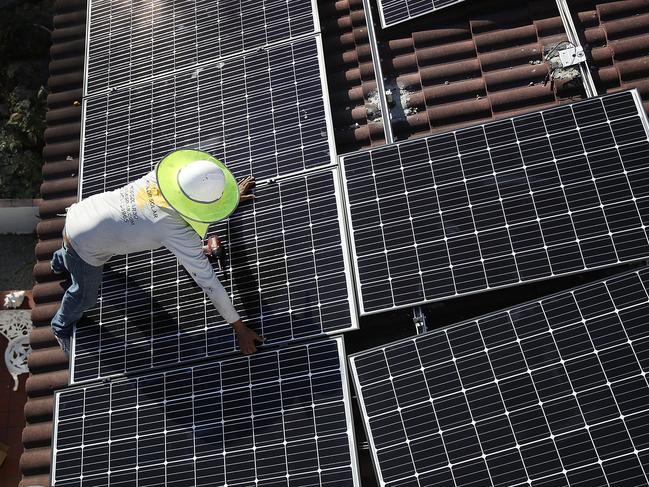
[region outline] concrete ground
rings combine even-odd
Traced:
[[[36,260],[34,251],[37,239],[35,235],[0,235],[0,290],[31,290],[33,283],[32,273]]]

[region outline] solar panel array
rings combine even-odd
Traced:
[[[93,2],[90,7],[89,58],[86,90],[80,194],[82,198],[121,187],[151,171],[159,160],[175,149],[191,147],[207,151],[224,162],[238,178],[251,174],[259,181],[254,203],[242,205],[231,219],[213,226],[208,234],[218,234],[229,252],[224,272],[218,274],[246,323],[264,335],[270,344],[357,328],[348,257],[337,200],[339,190],[324,82],[322,48],[314,2],[268,0],[256,3],[229,1],[209,4],[148,5],[126,2]],[[72,382],[81,382],[117,374],[137,372],[235,352],[237,348],[232,330],[218,315],[199,288],[169,252],[162,250],[114,257],[106,267],[98,306],[87,314],[89,321],[76,328],[73,350]]]
[[[649,313],[649,268],[643,268],[453,326],[352,356],[351,366],[381,485],[405,487],[416,486],[634,486],[647,485],[649,470],[649,389],[646,374],[649,369],[649,329],[646,324]]]
[[[356,328],[357,322],[346,245],[342,236],[342,212],[338,211],[340,195],[338,168],[303,174],[260,185],[256,191],[257,200],[241,205],[231,218],[212,226],[209,233],[219,235],[226,249],[225,269],[216,273],[232,297],[235,306],[248,326],[265,336],[267,345]],[[159,250],[115,257],[105,268],[98,307],[86,314],[89,320],[76,328],[72,380],[76,382],[223,355],[237,350],[232,329],[218,314],[202,291],[169,251]]]
[[[217,273],[246,323],[266,338],[265,346],[356,328],[357,323],[340,202],[341,194],[324,84],[321,38],[315,32],[318,21],[314,2],[268,0],[254,3],[228,0],[197,5],[185,2],[166,4],[97,1],[90,5],[80,197],[85,197],[118,188],[150,172],[158,161],[175,149],[191,147],[207,151],[222,160],[239,177],[251,174],[257,179],[256,200],[242,205],[231,218],[211,226],[208,235],[218,235],[227,251],[223,269]],[[128,378],[65,390],[57,395],[52,482],[57,486],[133,486],[264,485],[276,487],[359,485],[342,338],[313,342],[215,362],[215,358],[238,351],[234,335],[185,270],[167,250],[162,249],[114,257],[106,266],[98,305],[75,330],[71,376],[72,384],[125,374]]]
[[[115,189],[147,173],[166,155],[175,149],[191,147],[207,151],[220,159],[239,177],[252,174],[259,180],[276,177],[333,163],[319,62],[321,50],[319,37],[313,37],[258,51],[195,70],[145,82],[86,99],[82,178],[81,190],[83,198],[108,190]]]
[[[438,10],[442,8],[464,2],[464,0],[378,0],[379,11],[382,25],[385,28]]]
[[[649,148],[645,115],[637,92],[624,92],[495,122],[343,156],[350,224],[363,313],[379,311],[576,272],[649,256],[646,226],[649,219]]]
[[[60,391],[57,395],[52,482],[56,487],[89,486],[193,486],[218,485],[239,486],[262,485],[270,487],[360,485],[358,474],[342,339],[336,339],[209,363],[146,376]]]
[[[262,0],[258,1],[240,0],[210,0],[197,3],[189,1],[171,2],[140,2],[129,0],[94,0],[90,3],[89,18],[86,94],[94,94],[141,80],[168,74],[175,71],[236,55],[268,45],[314,33],[318,24],[317,11],[310,0]]]

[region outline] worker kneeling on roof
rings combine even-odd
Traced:
[[[96,304],[104,264],[113,256],[167,247],[178,259],[208,296],[222,317],[232,325],[238,336],[239,347],[244,354],[254,353],[261,338],[243,323],[203,251],[202,240],[206,235],[209,223],[226,218],[236,209],[239,202],[255,198],[247,192],[254,186],[254,179],[248,176],[238,184],[231,172],[218,160],[206,153],[194,150],[178,150],[168,155],[147,175],[117,190],[91,196],[69,207],[63,233],[64,245],[54,254],[51,265],[54,274],[69,270],[72,281],[51,324],[55,336],[64,352],[69,355],[72,328],[85,312]]]

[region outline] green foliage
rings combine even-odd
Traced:
[[[43,87],[47,84],[50,37],[49,27],[52,20],[52,0],[19,0],[0,8],[0,198],[31,198],[38,194],[45,122],[47,90]]]

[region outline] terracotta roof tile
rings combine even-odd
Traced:
[[[20,466],[23,476],[20,486],[34,485],[38,485],[36,480],[29,477],[46,475],[50,470],[51,458],[51,450],[49,446],[43,446],[45,447],[25,448],[20,460]]]
[[[559,13],[553,2],[530,1],[526,2],[506,1],[463,4],[413,22],[383,32],[383,52],[385,71],[389,86],[396,95],[396,108],[393,112],[396,137],[401,139],[492,119],[508,117],[517,112],[551,106],[560,102],[582,96],[581,92],[559,84],[542,84],[549,70],[543,60],[543,48],[567,39]]]
[[[649,110],[649,45],[649,1],[643,0],[601,1],[585,0],[571,0],[569,4],[573,12],[577,29],[581,32],[584,46],[589,55],[592,72],[599,90],[603,92],[610,92],[625,89],[637,88],[644,101],[645,110]]]
[[[52,391],[66,386],[68,381],[67,360],[59,348],[49,328],[49,323],[57,309],[63,293],[62,283],[49,271],[49,262],[53,253],[61,244],[61,232],[64,221],[59,215],[76,200],[81,108],[79,104],[83,79],[83,67],[85,32],[85,1],[69,0],[58,0],[55,5],[54,28],[52,39],[50,70],[46,139],[46,146],[44,150],[43,182],[41,186],[42,202],[38,205],[42,221],[36,226],[39,239],[36,249],[37,263],[33,272],[36,283],[33,290],[35,306],[32,312],[32,320],[35,326],[30,338],[34,350],[29,360],[30,374],[26,384],[28,400],[25,406],[27,425],[23,432],[24,450],[20,464],[23,475],[21,487],[33,485],[49,485],[49,476],[51,456],[52,418],[54,404]]]
[[[37,422],[33,424],[27,424],[23,431],[22,436],[23,444],[25,448],[30,448],[49,447],[51,442],[53,426],[52,421],[44,421],[42,422]]]
[[[52,417],[54,403],[54,399],[52,395],[47,396],[30,398],[26,404],[25,409],[25,416],[29,425],[36,425],[44,422],[50,424]]]
[[[381,115],[376,102],[376,81],[368,38],[366,20],[362,0],[326,0],[319,2],[320,15],[324,22],[322,30],[325,44],[327,77],[333,116],[337,148],[340,153],[376,144],[384,143],[383,125],[377,118]]]

